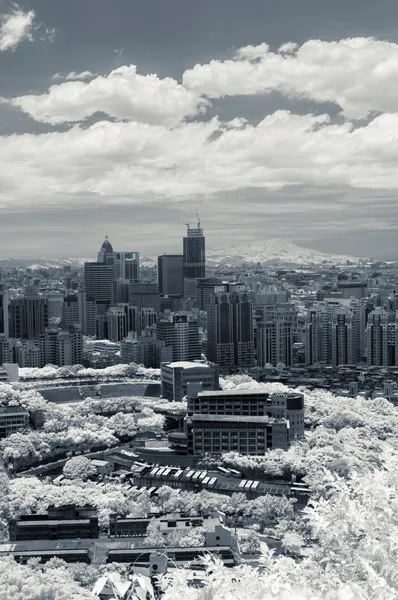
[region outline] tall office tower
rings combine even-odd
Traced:
[[[87,295],[97,301],[101,301],[110,303],[112,298],[112,286],[114,278],[113,275],[113,266],[98,262],[90,262],[84,264],[84,281],[85,291]]]
[[[355,326],[353,313],[349,310],[343,308],[333,313],[331,326],[332,328],[332,363],[334,366],[343,365],[353,365],[359,363],[361,359],[360,354],[360,342],[358,338],[358,333]]]
[[[264,367],[268,364],[276,366],[279,362],[287,366],[292,365],[293,355],[293,347],[295,340],[295,334],[297,327],[297,310],[294,304],[276,304],[268,306],[256,306],[257,329],[256,336],[257,358],[257,366]]]
[[[207,314],[207,359],[220,365],[220,368],[238,367],[251,368],[254,364],[254,328],[253,307],[248,292],[218,293],[212,297],[211,303],[208,307]]]
[[[305,318],[305,331],[304,335],[305,339],[305,361],[307,365],[312,365],[326,360],[325,356],[324,333],[324,328],[326,312],[318,308],[314,308],[309,310]]]
[[[333,330],[332,326],[334,315],[340,312],[348,311],[351,315],[350,321],[351,325],[351,332],[349,335],[352,351],[350,351],[351,364],[356,364],[362,361],[365,354],[366,342],[365,328],[366,326],[366,307],[362,301],[355,299],[333,298],[328,297],[321,301],[316,303],[306,316],[306,329],[305,333],[306,355],[306,364],[313,364],[322,361],[332,365],[337,360],[343,360],[343,356],[338,359],[339,350],[338,352],[334,346]],[[333,358],[333,351],[335,355]]]
[[[130,281],[127,279],[119,279],[114,280],[112,284],[112,297],[111,301],[113,305],[121,303],[128,303],[129,299]]]
[[[129,302],[132,306],[136,306],[140,309],[153,307],[156,313],[160,313],[160,297],[158,284],[137,282],[130,284],[130,291]]]
[[[396,312],[387,311],[379,307],[369,314],[366,332],[367,336],[367,364],[370,366],[394,366],[398,365],[398,324]]]
[[[139,256],[139,252],[107,252],[105,260],[106,264],[113,266],[114,272],[114,279],[126,279],[130,281],[138,281],[140,277]]]
[[[107,323],[107,337],[110,341],[119,342],[127,336],[129,332],[137,332],[139,327],[140,313],[137,308],[124,303],[109,308],[106,315]]]
[[[76,324],[82,324],[80,319],[78,298],[77,295],[69,295],[64,298],[64,301],[62,306],[61,317],[61,321],[60,326],[65,330],[72,326]]]
[[[4,336],[4,338],[9,338],[9,303],[8,294],[4,283],[3,284],[0,279],[0,336]]]
[[[62,308],[64,296],[58,293],[50,293],[48,296],[48,319],[58,319],[62,317]]]
[[[157,313],[154,308],[150,307],[151,308],[142,308],[140,312],[140,321],[137,317],[137,326],[136,331],[139,333],[143,332],[148,329],[152,328],[157,322]]]
[[[157,341],[164,343],[165,347],[172,349],[172,360],[177,360],[177,333],[174,324],[171,319],[167,320],[166,319],[158,321],[157,320],[155,334]]]
[[[128,331],[127,322],[127,316],[122,306],[113,306],[108,309],[107,316],[107,337],[110,341],[115,342],[119,342],[124,339],[127,335]]]
[[[188,280],[203,278],[205,277],[205,239],[201,225],[198,219],[197,229],[190,229],[189,223],[187,226],[187,235],[183,239],[183,278]]]
[[[113,248],[111,244],[108,239],[108,238],[107,234],[104,241],[98,254],[97,261],[100,263],[106,263],[106,259],[108,254],[112,254],[113,252]]]
[[[201,357],[201,350],[199,340],[199,329],[197,320],[195,320],[188,315],[178,314],[172,317],[174,326],[176,331],[176,361],[190,361],[199,360]]]
[[[216,278],[205,278],[197,280],[196,285],[195,301],[194,306],[200,310],[206,311],[208,307],[211,302],[211,298],[216,294],[227,291],[227,285],[223,283],[220,279]]]
[[[183,263],[184,255],[169,255],[165,254],[158,257],[158,275],[159,291],[161,295],[177,295],[182,296],[184,292]]]
[[[22,339],[35,339],[45,332],[46,327],[48,327],[48,305],[47,298],[36,296],[24,296],[10,299],[10,337]]]
[[[172,347],[172,359],[175,361],[192,361],[201,359],[201,350],[199,342],[199,332],[198,323],[188,315],[180,314],[175,315],[170,315],[168,319],[164,319],[156,323],[156,339],[164,343],[166,347]]]

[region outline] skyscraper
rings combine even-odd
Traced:
[[[139,252],[107,252],[105,259],[105,261],[108,265],[112,265],[114,269],[114,279],[123,279],[131,281],[137,281],[140,279],[139,272]]]
[[[183,277],[189,279],[205,278],[205,240],[199,219],[196,230],[191,228],[188,223],[187,228],[187,235],[183,239]]]
[[[369,314],[366,332],[367,336],[367,364],[370,366],[393,366],[398,365],[398,328],[397,313],[394,311],[388,311],[379,307]]]
[[[235,291],[227,293],[219,293],[214,295],[207,311],[207,359],[216,363],[222,368],[237,367],[251,368],[254,364],[254,330],[253,307],[249,294],[243,291]]]
[[[10,299],[10,337],[22,339],[33,339],[37,338],[45,332],[46,327],[48,327],[48,309],[47,298],[33,295],[29,296],[24,296]]]
[[[161,295],[183,295],[184,291],[183,268],[183,262],[184,258],[183,255],[169,255],[165,254],[158,257],[158,274],[159,290]]]
[[[256,333],[257,365],[263,367],[267,364],[271,364],[275,366],[279,363],[290,365],[292,364],[294,337],[297,326],[297,312],[296,307],[292,304],[275,304],[277,305],[256,306],[257,328]]]
[[[7,291],[4,285],[0,279],[0,336],[5,336],[3,337],[8,338],[9,332],[9,315],[8,306],[9,304]]]
[[[186,314],[176,314],[157,322],[156,327],[156,339],[165,343],[165,347],[171,347],[173,352],[172,357],[174,361],[188,361],[199,360],[201,357],[201,351],[199,341],[199,333],[198,322]]]
[[[98,255],[97,259],[99,263],[105,263],[106,261],[107,255],[113,253],[113,248],[110,242],[109,241],[107,234],[104,241],[98,254]]]
[[[130,284],[130,290],[129,303],[133,306],[137,306],[139,309],[144,308],[149,308],[153,307],[157,314],[160,310],[160,300],[159,287],[157,284],[147,283],[141,283],[138,282]]]
[[[101,262],[89,262],[84,264],[84,283],[87,296],[91,297],[96,301],[111,302],[112,296],[112,287],[114,276],[113,266],[105,264]]]

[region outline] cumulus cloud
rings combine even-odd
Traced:
[[[311,39],[300,46],[291,42],[284,44],[274,53],[267,44],[244,47],[237,51],[233,59],[224,61],[214,60],[207,64],[197,65],[183,74],[183,84],[187,89],[212,98],[241,95],[265,94],[276,91],[286,96],[304,98],[319,102],[333,102],[340,106],[347,119],[356,119],[366,117],[372,112],[396,112],[398,104],[398,88],[394,83],[398,75],[398,44],[377,40],[373,38],[352,38],[329,42]]]
[[[16,5],[14,9],[11,13],[2,16],[0,19],[0,51],[14,50],[21,42],[27,40],[32,42],[32,29],[35,16],[35,12],[32,10],[25,12]]]
[[[89,82],[79,81],[69,81],[50,87],[48,93],[41,95],[27,95],[8,100],[9,104],[19,108],[38,121],[55,125],[66,122],[79,122],[98,112],[102,112],[113,118],[139,121],[154,124],[162,124],[174,126],[186,117],[197,115],[205,110],[207,102],[196,93],[186,89],[173,78],[160,79],[156,74],[144,75],[138,74],[136,65],[119,67],[106,76],[97,76]],[[65,79],[85,79],[92,75],[85,72],[80,74],[70,73]]]
[[[94,204],[102,197],[116,201],[127,198],[130,203],[165,198],[178,201],[197,195],[201,196],[252,188],[276,189],[290,185],[347,186],[376,189],[398,189],[398,136],[392,132],[398,131],[398,115],[387,114],[377,117],[366,126],[355,128],[350,124],[332,124],[328,116],[295,115],[283,110],[265,117],[256,127],[240,120],[225,124],[216,118],[206,122],[185,123],[176,128],[133,122],[99,122],[86,129],[76,126],[68,131],[38,135],[28,134],[3,137],[0,144],[0,161],[3,173],[0,190],[0,203],[24,206],[31,204],[62,202],[62,194],[68,194],[68,203],[78,203],[82,195],[91,196]]]

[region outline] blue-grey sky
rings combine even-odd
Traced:
[[[115,249],[137,250],[146,256],[180,250],[186,222],[193,222],[198,208],[209,246],[231,245],[280,237],[324,251],[379,258],[397,257],[398,217],[398,88],[398,3],[393,0],[334,0],[245,0],[203,0],[200,4],[183,0],[67,0],[28,0],[19,4],[0,1],[0,257],[95,256],[106,231]]]

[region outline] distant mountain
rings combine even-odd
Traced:
[[[268,263],[272,262],[276,263],[309,265],[314,264],[320,264],[324,262],[335,264],[344,264],[348,260],[352,262],[358,262],[360,259],[349,256],[323,253],[316,250],[301,247],[285,239],[279,238],[251,243],[243,245],[227,246],[208,250],[206,254],[206,259],[209,263],[229,265],[231,266],[244,263]]]
[[[38,258],[4,258],[0,260],[0,267],[5,269],[20,268],[29,268],[33,269],[50,268],[59,268],[65,266],[82,267],[84,263],[94,259],[80,258]]]

